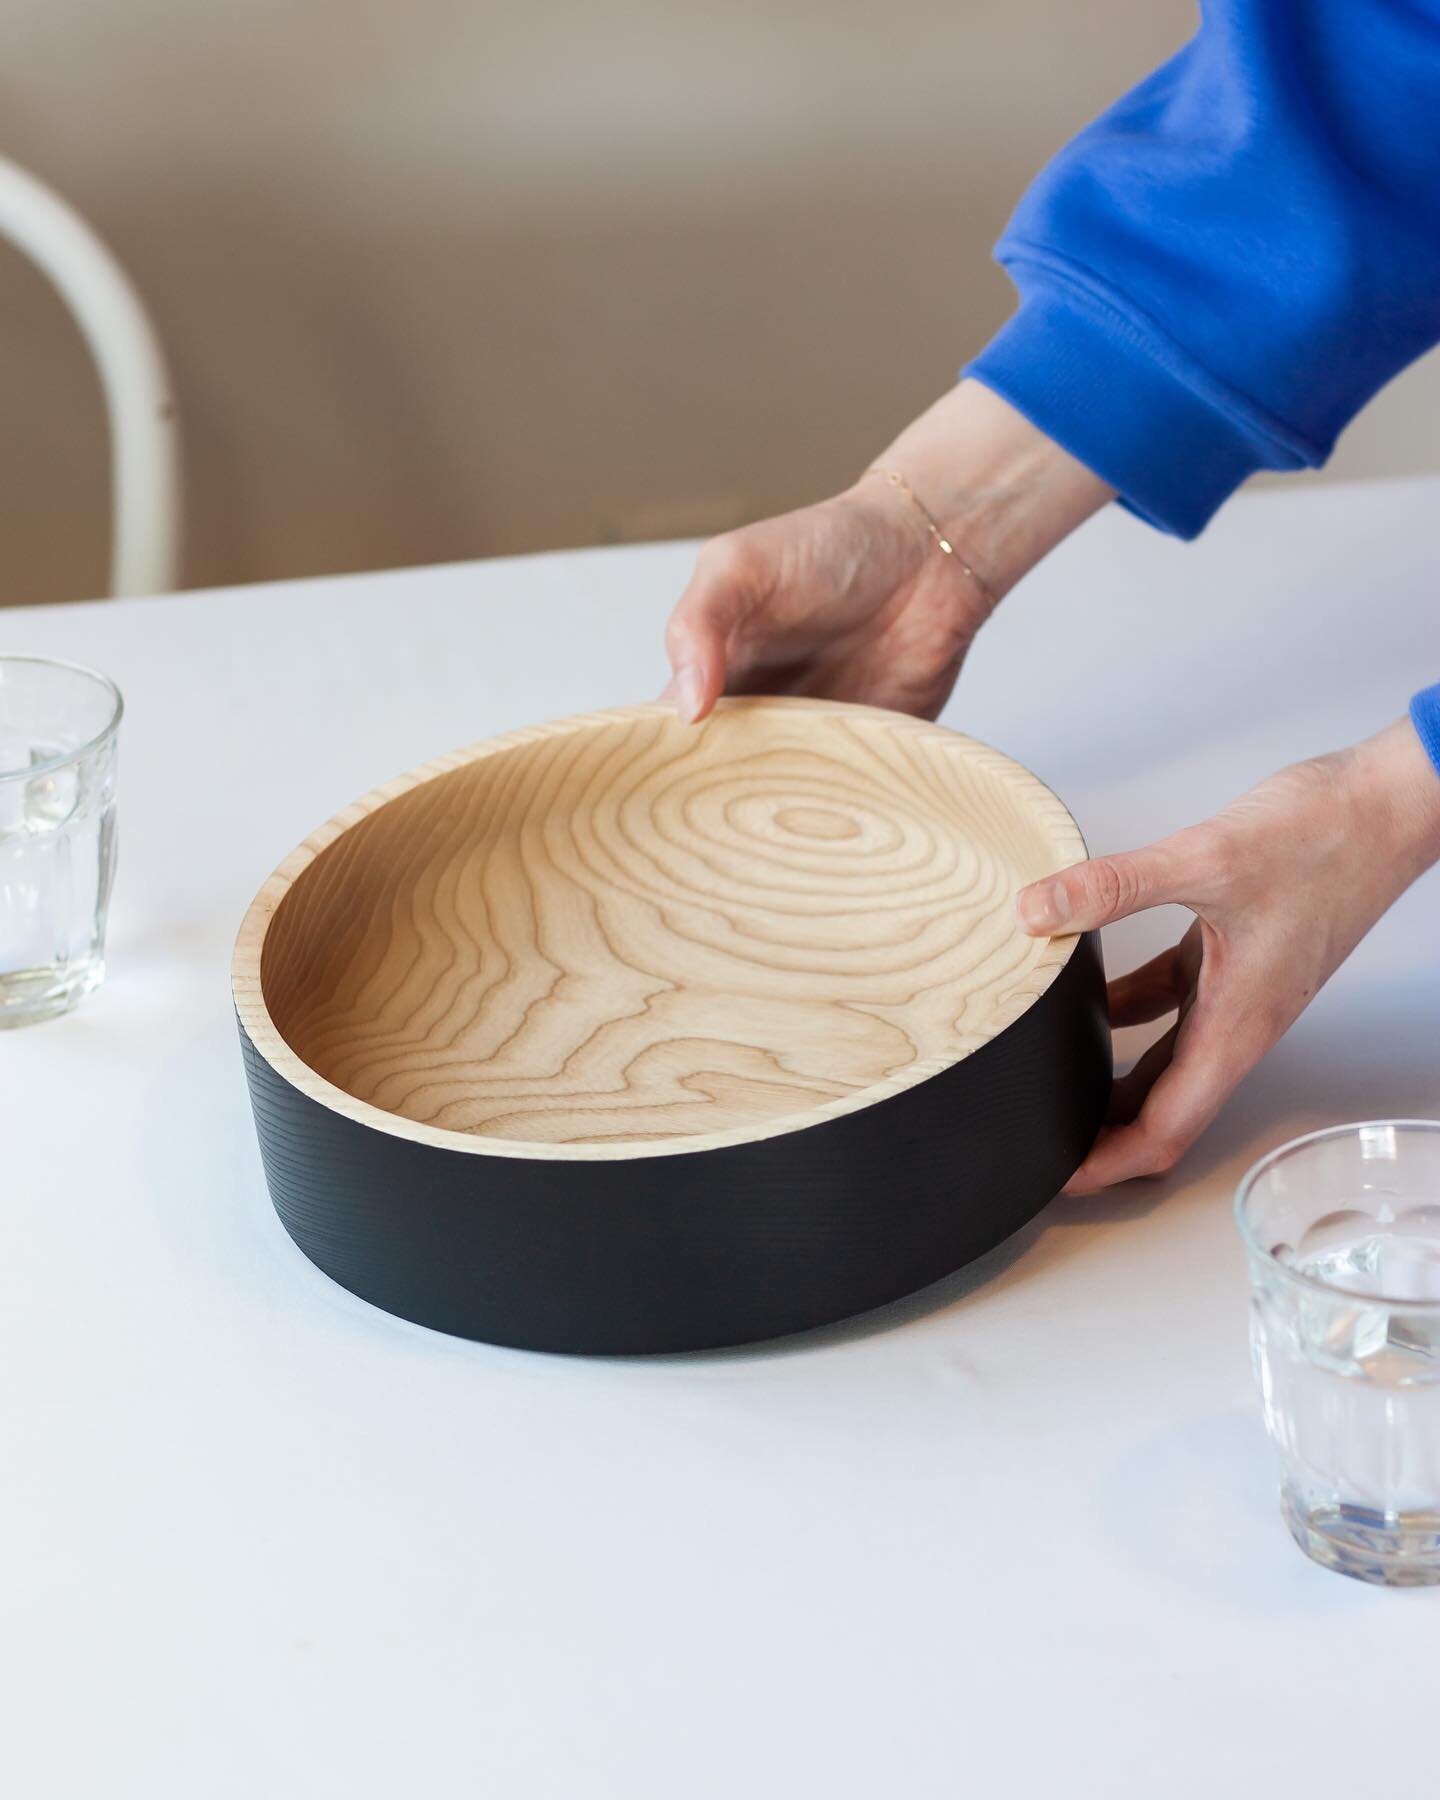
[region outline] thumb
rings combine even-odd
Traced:
[[[1167,841],[1142,850],[1093,859],[1026,887],[1017,898],[1017,912],[1023,929],[1031,935],[1077,933],[1096,929],[1148,908],[1183,900],[1186,886],[1184,860]]]
[[[691,580],[676,606],[666,629],[666,648],[674,676],[665,694],[674,698],[681,717],[695,723],[708,713],[725,688],[731,636],[754,606],[754,585],[743,547],[732,540],[716,539],[702,548]]]

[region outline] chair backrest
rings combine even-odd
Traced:
[[[181,493],[176,413],[169,376],[154,329],[134,286],[109,250],[73,208],[31,174],[0,157],[0,231],[42,270],[68,305],[88,345],[104,390],[111,444],[112,523],[110,591],[117,596],[166,592],[176,587],[179,570]]]

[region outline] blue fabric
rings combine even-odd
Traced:
[[[1416,694],[1410,703],[1410,714],[1416,730],[1438,773],[1440,773],[1440,683]]]
[[[1201,28],[1191,43],[1073,141],[1040,176],[1023,200],[995,252],[1020,292],[1019,311],[968,369],[1116,488],[1126,506],[1165,530],[1190,538],[1252,471],[1320,465],[1346,422],[1394,375],[1440,339],[1440,0],[1203,0]]]

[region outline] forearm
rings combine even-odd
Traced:
[[[908,426],[875,461],[878,467],[898,470],[959,551],[999,599],[1069,533],[1115,496],[1113,490],[989,389],[967,379],[951,390]],[[854,491],[874,503],[903,508],[905,499],[862,477]]]

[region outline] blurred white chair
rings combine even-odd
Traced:
[[[112,524],[110,590],[116,596],[160,593],[173,589],[178,579],[181,494],[176,416],[169,376],[153,327],[129,278],[91,228],[63,199],[21,168],[0,157],[0,235],[8,238],[44,272],[71,310],[95,362],[105,395],[111,447]]]

